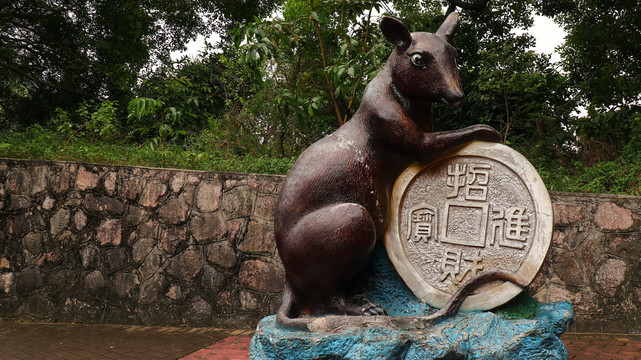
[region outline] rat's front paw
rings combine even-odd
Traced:
[[[502,142],[502,137],[500,133],[492,127],[488,125],[483,124],[479,124],[468,127],[468,130],[472,132],[472,135],[475,140],[479,140],[493,142]]]
[[[387,311],[384,308],[377,304],[370,302],[361,307],[362,309],[362,315],[370,316],[383,315],[387,315]]]

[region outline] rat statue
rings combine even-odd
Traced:
[[[366,87],[360,107],[351,119],[333,133],[313,144],[301,154],[284,181],[275,210],[275,241],[287,275],[282,304],[277,315],[277,322],[286,327],[309,329],[310,317],[297,318],[301,315],[339,314],[344,315],[385,315],[386,311],[376,304],[354,304],[345,297],[344,291],[362,268],[385,229],[389,203],[393,185],[400,173],[413,162],[428,163],[446,151],[474,140],[500,142],[500,134],[490,126],[476,125],[459,130],[429,133],[422,129],[431,129],[431,104],[438,101],[455,108],[464,98],[456,67],[456,50],[449,44],[457,28],[458,13],[451,13],[435,34],[423,32],[410,33],[407,27],[397,19],[384,16],[380,25],[383,35],[396,47],[382,70]],[[482,283],[499,280],[522,284],[515,276],[504,272],[491,272],[479,275],[467,282],[442,310],[424,320],[430,320],[446,316],[457,310],[464,298]]]

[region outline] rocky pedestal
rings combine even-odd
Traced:
[[[275,316],[265,317],[259,324],[250,349],[250,359],[337,359],[567,359],[567,350],[559,338],[573,320],[572,308],[568,301],[549,304],[540,304],[533,319],[507,320],[492,312],[459,313],[455,316],[422,329],[395,329],[372,325],[368,326],[343,327],[333,332],[306,332],[284,329],[275,324]],[[413,295],[392,267],[383,248],[378,246],[354,293],[358,293],[388,309],[390,316],[424,316],[435,311]]]

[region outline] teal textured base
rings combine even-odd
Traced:
[[[559,338],[573,320],[572,307],[568,301],[549,304],[540,304],[535,318],[530,320],[506,320],[491,312],[462,313],[422,330],[399,330],[379,326],[345,327],[336,332],[306,332],[284,329],[275,324],[275,316],[265,317],[259,324],[251,343],[250,358],[255,360],[262,359],[533,359],[567,359],[567,350]],[[388,309],[390,315],[421,316],[431,314],[435,310],[416,298],[406,286],[391,265],[383,248],[378,246],[362,277],[356,282],[355,293],[359,293]]]

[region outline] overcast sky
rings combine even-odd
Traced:
[[[536,38],[536,45],[533,49],[539,53],[552,54],[551,62],[557,62],[561,60],[557,52],[556,54],[555,48],[563,43],[565,35],[564,30],[550,18],[536,15],[534,17],[534,26],[528,31]]]

